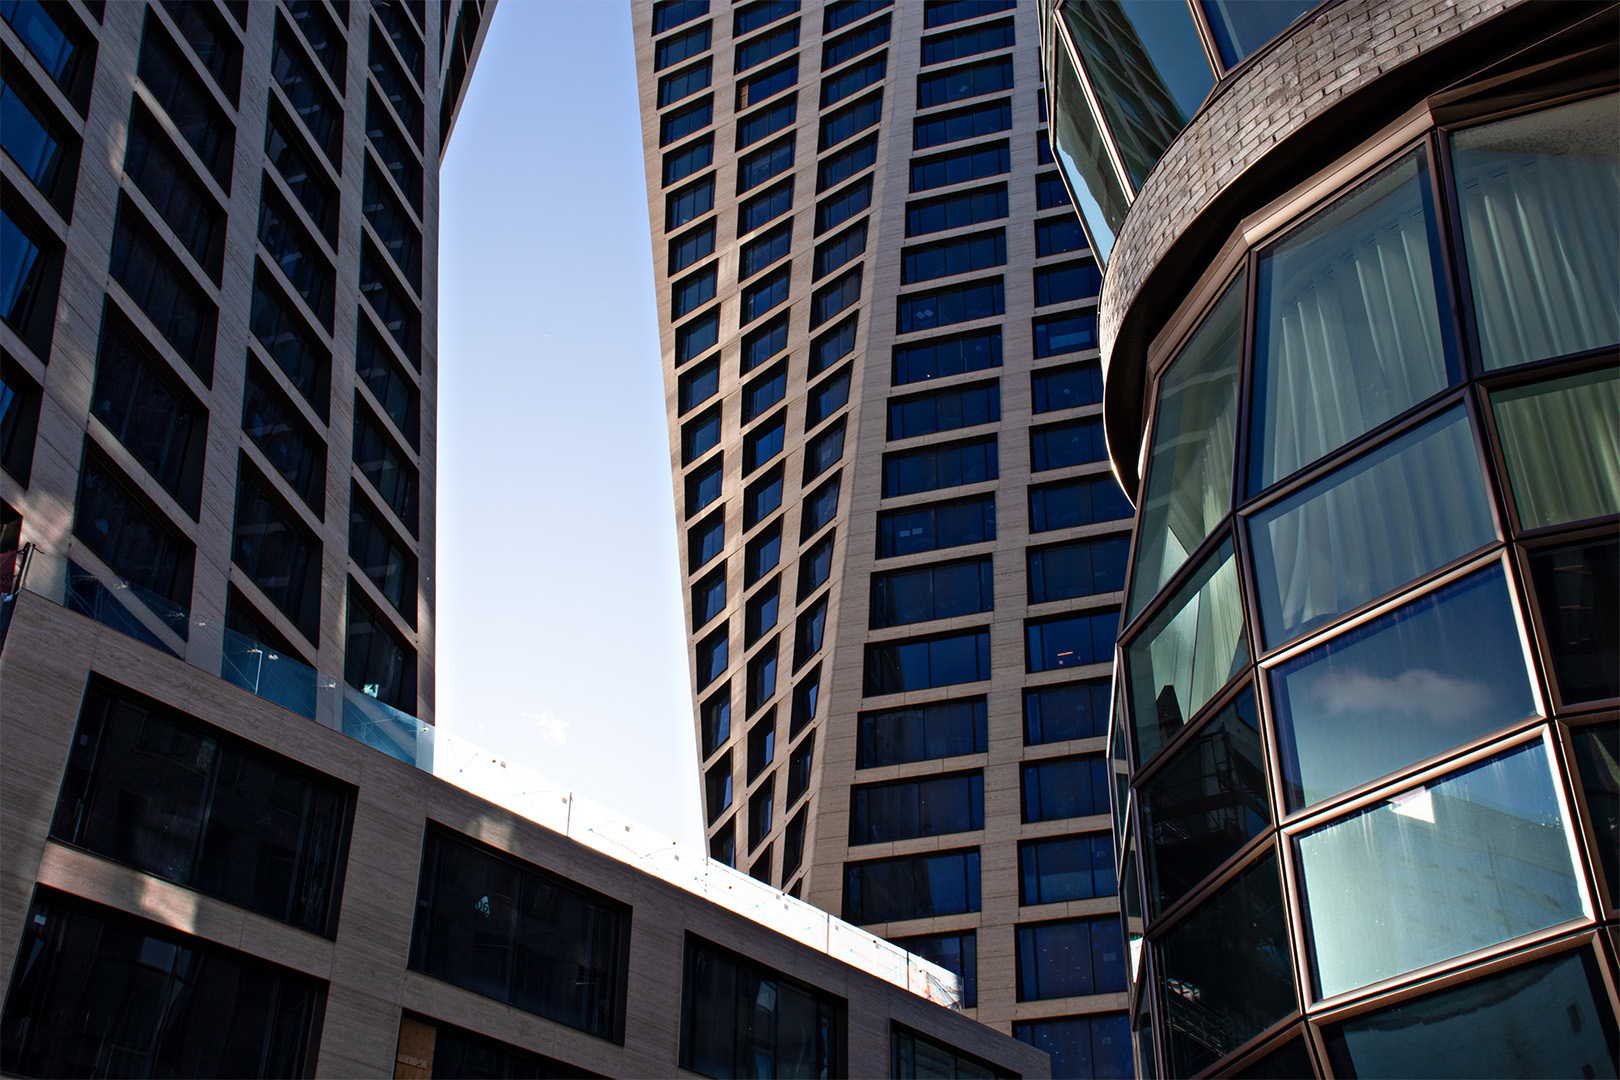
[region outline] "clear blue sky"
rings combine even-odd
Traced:
[[[701,843],[698,786],[648,224],[629,7],[625,3],[501,0],[475,71],[442,174],[439,355],[437,721],[441,728],[536,770],[592,800],[679,840]]]

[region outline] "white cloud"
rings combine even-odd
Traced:
[[[521,718],[532,720],[542,740],[558,747],[567,745],[570,722],[559,718],[548,712],[531,713],[523,712],[518,714]]]

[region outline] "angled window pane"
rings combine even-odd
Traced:
[[[1611,367],[1491,393],[1491,404],[1521,525],[1527,530],[1620,512],[1620,373]]]

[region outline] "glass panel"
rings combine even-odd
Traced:
[[[1453,164],[1482,359],[1487,371],[1620,342],[1620,269],[1614,237],[1620,234],[1620,130],[1613,122],[1618,99],[1611,94],[1458,132],[1452,139]]]
[[[1531,529],[1620,512],[1620,372],[1610,367],[1542,383],[1492,393],[1491,402],[1522,528]]]
[[[1593,833],[1597,839],[1596,847],[1607,884],[1611,905],[1620,889],[1620,730],[1611,724],[1576,730],[1572,735],[1581,784]]]
[[[1438,392],[1454,380],[1453,346],[1438,303],[1443,279],[1426,157],[1421,148],[1360,186],[1261,255],[1257,272],[1256,375],[1254,448],[1249,467],[1249,492],[1257,492]]]
[[[1466,414],[1460,405],[1254,516],[1250,527],[1254,548],[1256,588],[1265,643],[1273,646],[1494,540],[1496,535],[1488,497]]]
[[[1157,411],[1138,531],[1137,568],[1133,569],[1128,614],[1133,616],[1168,580],[1230,509],[1238,379],[1246,277],[1239,275],[1163,376],[1159,385]]]
[[[1290,949],[1275,854],[1268,851],[1260,860],[1211,897],[1153,946],[1161,977],[1158,983],[1166,1030],[1165,1050],[1171,1075],[1184,1076],[1199,1072],[1295,1008]]]
[[[1144,762],[1248,662],[1248,653],[1232,541],[1228,538],[1148,625],[1144,627],[1126,651],[1134,726],[1134,750],[1138,764]]]
[[[1540,739],[1392,797],[1343,819],[1300,836],[1296,842],[1314,957],[1316,990],[1323,998],[1583,916],[1585,909],[1547,748]]]
[[[1620,542],[1610,537],[1537,551],[1530,556],[1530,570],[1560,697],[1566,703],[1620,697]]]
[[[1294,21],[1317,5],[1320,0],[1269,0],[1260,4],[1249,0],[1202,0],[1203,8],[1219,50],[1227,66],[1233,67],[1276,37]]]
[[[1112,248],[1116,234],[1130,206],[1130,199],[1108,155],[1099,125],[1089,109],[1071,58],[1060,42],[1053,49],[1053,115],[1052,119],[1053,149],[1078,201],[1075,207],[1099,263],[1105,264]]]
[[[1131,1078],[1133,1073],[1128,1018],[1124,1013],[1091,1016],[1076,1016],[1014,1022],[1013,1036],[1050,1054],[1052,1075],[1060,1077]]]
[[[1291,810],[1312,804],[1538,712],[1504,574],[1495,566],[1424,596],[1278,666],[1270,675],[1284,777],[1284,795]]]
[[[1615,1026],[1595,957],[1585,948],[1368,1014],[1324,1030],[1328,1056],[1336,1076],[1405,1076],[1444,1077],[1509,1076],[1616,1076]]]
[[[1148,901],[1154,916],[1162,912],[1270,824],[1271,816],[1254,691],[1251,687],[1212,718],[1202,730],[1140,788]]]

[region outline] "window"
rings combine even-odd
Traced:
[[[796,118],[796,94],[789,96],[739,119],[737,123],[736,149],[740,150],[793,124]]]
[[[736,47],[735,53],[734,70],[737,74],[774,58],[799,46],[799,25],[796,21],[774,31],[752,38]]]
[[[423,146],[423,125],[424,113],[420,90],[414,86],[391,52],[379,27],[373,22],[371,26],[368,54],[368,67],[377,84],[420,150]]]
[[[182,607],[189,606],[194,549],[160,512],[150,506],[134,487],[101,457],[87,438],[77,498],[74,532],[118,576]]]
[[[815,385],[809,391],[807,396],[805,430],[810,430],[844,406],[848,402],[851,370],[847,368]]]
[[[411,968],[601,1038],[621,1040],[623,1027],[624,941],[629,929],[629,912],[617,902],[468,838],[431,827],[426,839],[409,962]]]
[[[801,543],[805,542],[835,517],[837,512],[841,477],[837,475],[820,485],[804,502],[801,523]]]
[[[979,697],[862,713],[859,717],[857,767],[863,769],[986,752],[987,747],[987,721],[986,698]]]
[[[926,75],[918,75],[918,109],[945,104],[970,97],[1012,89],[1014,85],[1013,64],[1011,58],[1001,58],[965,65]]]
[[[69,9],[32,0],[10,0],[0,7],[0,14],[54,82],[82,114],[86,112],[95,65],[95,43]]]
[[[845,424],[843,420],[839,420],[808,443],[805,456],[803,481],[806,485],[841,459],[843,453],[845,432]]]
[[[391,186],[382,179],[382,175],[368,155],[365,160],[362,206],[366,219],[373,227],[396,266],[415,291],[421,293],[421,232],[394,195]]]
[[[382,257],[369,237],[363,237],[360,264],[360,291],[384,328],[395,341],[408,360],[420,370],[420,350],[421,316],[416,303],[386,267]]]
[[[701,64],[695,65],[682,71],[663,76],[657,81],[657,108],[663,108],[711,86],[712,66],[711,61],[705,60]]]
[[[109,298],[106,303],[90,410],[145,469],[191,514],[197,515],[200,496],[207,413],[161,359],[150,355]]]
[[[1051,684],[1025,690],[1023,696],[1024,737],[1027,746],[1082,738],[1106,736],[1110,711],[1110,679],[1104,678],[1069,683]]]
[[[867,225],[865,221],[818,246],[814,254],[813,280],[817,280],[863,254],[866,249]]]
[[[853,351],[859,317],[857,312],[845,318],[829,330],[825,331],[812,340],[809,370],[809,377],[816,377]]]
[[[908,333],[1001,315],[1005,309],[1003,281],[997,278],[899,297],[897,304],[896,333]]]
[[[914,120],[913,137],[913,148],[919,150],[948,143],[1010,130],[1012,125],[1010,98],[998,101],[972,105],[947,112],[930,114]]]
[[[795,140],[790,137],[751,153],[740,160],[738,167],[738,180],[737,193],[741,194],[792,168],[795,157]]]
[[[709,49],[711,38],[711,25],[706,23],[701,26],[659,41],[655,43],[655,70],[660,70],[699,54]]]
[[[724,610],[726,601],[726,568],[723,564],[692,586],[692,628],[695,632]]]
[[[711,125],[713,116],[713,95],[708,95],[704,99],[660,115],[660,147],[666,146]]]
[[[318,60],[342,92],[346,83],[347,51],[343,34],[319,0],[293,0],[287,7]],[[377,4],[372,8],[386,23],[395,24],[398,17],[388,4]],[[172,12],[178,8],[194,9],[202,5],[186,3],[182,0],[165,0],[165,6]],[[391,36],[401,45],[402,55],[411,56],[403,42],[408,40],[399,27]],[[420,45],[417,45],[416,70],[421,70]]]
[[[1095,297],[1100,290],[1101,276],[1094,262],[1088,260],[1035,269],[1034,274],[1037,307],[1080,300]]]
[[[29,482],[42,393],[42,389],[9,354],[0,353],[0,466],[25,488]],[[14,549],[17,542],[14,537],[9,548]],[[12,518],[12,522],[20,523],[20,518]]]
[[[926,28],[932,28],[1016,7],[1017,0],[926,0],[924,7],[924,24]]]
[[[717,454],[705,464],[688,473],[685,478],[686,515],[689,519],[720,496],[722,484],[723,455]]]
[[[1069,195],[1059,173],[1040,174],[1036,179],[1037,203],[1038,210],[1045,210],[1072,204]]]
[[[998,479],[996,436],[991,436],[954,443],[930,445],[913,450],[885,453],[883,460],[884,468],[883,497],[893,497]]]
[[[801,556],[798,589],[798,602],[802,602],[829,579],[832,557],[836,536],[836,530],[830,530],[810,549]]]
[[[318,638],[321,543],[310,535],[295,513],[279,503],[242,454],[239,461],[232,560],[312,643]]]
[[[1030,508],[1030,532],[1035,533],[1112,520],[1130,520],[1134,514],[1134,509],[1112,476],[1105,475],[1037,486],[1029,488]]]
[[[910,191],[917,192],[999,175],[1010,171],[1010,153],[1008,143],[1004,140],[998,144],[972,147],[913,161],[910,168]]]
[[[908,284],[1005,265],[1006,259],[1005,236],[1004,229],[925,246],[905,249],[903,253],[903,283]]]
[[[416,624],[417,605],[416,590],[417,562],[409,547],[397,537],[383,515],[360,490],[358,484],[351,482],[349,553],[356,565],[413,628]]]
[[[1018,846],[1021,881],[1020,904],[1035,905],[1112,896],[1117,894],[1113,843],[1109,833],[1065,836],[1023,842]]]
[[[927,1037],[896,1026],[891,1031],[891,1076],[905,1080],[933,1077],[993,1077],[999,1074],[993,1065]]]
[[[271,76],[286,94],[289,102],[317,146],[329,161],[341,167],[342,111],[321,77],[308,61],[295,36],[278,15],[272,49]],[[420,108],[418,104],[417,130],[420,131]],[[401,115],[400,119],[409,125],[409,117]],[[390,87],[383,84],[382,89],[386,95]],[[420,147],[420,134],[415,139]]]
[[[714,208],[714,177],[710,177],[666,196],[666,231],[673,231]]]
[[[816,189],[819,193],[839,184],[875,163],[877,154],[877,141],[875,133],[822,160],[818,165]]]
[[[657,35],[708,13],[710,0],[662,0],[654,6],[652,29],[652,34]]]
[[[1087,250],[1088,244],[1077,218],[1068,217],[1040,220],[1035,223],[1037,256],[1042,257],[1074,251]]]
[[[986,628],[867,645],[865,649],[863,693],[868,696],[888,694],[982,680],[990,678],[989,633]]]
[[[748,542],[745,549],[745,588],[750,586],[779,564],[781,537],[781,527],[779,522],[765,530]]]
[[[843,919],[858,924],[872,924],[980,911],[979,849],[970,849],[846,863]]]
[[[771,710],[748,731],[747,779],[750,783],[774,761],[775,737],[775,711]]]
[[[272,262],[280,268],[293,288],[330,333],[333,325],[334,271],[323,255],[319,254],[314,241],[302,229],[291,210],[277,195],[273,184],[266,182],[262,184],[258,226],[258,236]]]
[[[234,106],[238,104],[241,58],[241,44],[236,34],[219,19],[212,8],[197,4],[182,3],[178,0],[164,0],[164,7],[199,60]]]
[[[742,236],[791,209],[793,202],[794,179],[790,178],[741,204],[739,211],[738,237]]]
[[[1041,369],[1031,373],[1033,410],[1036,414],[1098,403],[1102,398],[1102,381],[1099,362],[1090,361],[1058,367]]]
[[[1040,166],[1055,164],[1055,158],[1051,146],[1049,137],[1046,132],[1042,131],[1036,133],[1037,157],[1037,162]]]
[[[736,866],[735,818],[725,823],[712,837],[709,844],[709,855],[711,859],[729,866]]]
[[[1119,919],[1113,916],[1017,926],[1018,1001],[1031,1001],[1122,992],[1126,990],[1125,959]]]
[[[688,555],[689,573],[694,572],[720,554],[724,546],[724,518],[722,509],[688,530]]]
[[[409,146],[375,89],[367,86],[366,130],[369,142],[412,206],[420,213],[422,205],[422,171],[420,162],[414,150]]]
[[[743,471],[745,476],[766,463],[783,450],[786,413],[783,411],[754,429],[745,437]]]
[[[976,1007],[976,934],[973,930],[964,932],[888,939],[894,944],[959,976],[962,981],[962,1006],[968,1008]],[[995,1076],[994,1069],[987,1068],[980,1074],[965,1066],[969,1059],[958,1057],[952,1075],[966,1080],[977,1075],[987,1077]],[[897,1061],[893,1077],[929,1075],[903,1071]]]
[[[716,266],[712,264],[707,268],[674,283],[671,288],[671,320],[678,320],[714,298],[716,290],[717,276]]]
[[[821,665],[817,663],[800,681],[794,689],[792,711],[790,726],[790,737],[794,737],[815,718],[819,697],[819,689]]]
[[[705,701],[700,708],[701,742],[702,756],[706,760],[728,740],[730,733],[730,686],[729,681],[720,691]]]
[[[1129,1020],[1125,1013],[1103,1015],[1088,1015],[1013,1022],[1013,1036],[1050,1054],[1053,1076],[1131,1076],[1134,1072]],[[957,0],[969,4],[977,0]]]
[[[995,495],[986,495],[883,512],[878,515],[877,558],[883,558],[913,554],[994,540],[996,536],[995,521]]]
[[[255,268],[254,289],[250,314],[250,327],[256,339],[323,420],[328,416],[330,355],[284,299],[272,277],[260,265]]]
[[[1025,763],[1022,767],[1023,822],[1027,823],[1104,814],[1109,812],[1109,772],[1107,763],[1102,754],[1048,759]]]
[[[1117,610],[1111,609],[1100,613],[1066,615],[1037,620],[1026,620],[1026,670],[1031,673],[1075,666],[1106,662],[1112,655],[1119,619]]]
[[[193,76],[194,69],[148,11],[138,64],[138,75],[204,165],[226,192],[230,190],[235,131],[209,91]]]
[[[120,196],[109,271],[153,322],[171,346],[206,382],[211,381],[217,311],[188,271],[176,265],[166,251],[166,245],[153,239],[141,213],[127,196]]]
[[[721,431],[721,411],[718,405],[701,416],[690,421],[682,427],[682,465],[688,465],[718,444]]]
[[[674,274],[694,264],[700,259],[712,254],[715,249],[715,226],[712,220],[697,228],[669,241],[669,273]]]
[[[120,686],[94,678],[86,691],[51,828],[52,838],[317,934],[332,934],[348,827],[348,793],[339,783],[259,747],[235,739]]]
[[[790,820],[784,831],[783,844],[783,862],[782,873],[784,882],[800,867],[802,860],[806,827],[808,815],[808,806]],[[789,893],[797,898],[797,891],[800,886],[797,882]]]
[[[1006,184],[907,203],[906,236],[911,237],[1005,218],[1008,214]]]
[[[888,15],[823,44],[821,69],[825,71],[843,64],[857,56],[887,42],[890,37],[890,20]]]
[[[784,398],[787,378],[787,365],[785,361],[775,365],[768,371],[745,386],[743,390],[743,419],[745,424],[751,422]]]
[[[1027,555],[1028,599],[1033,604],[1120,591],[1123,587],[1130,538],[1127,533],[1029,549]]]
[[[983,829],[983,776],[979,771],[876,784],[857,785],[851,788],[850,845],[887,842]]]
[[[783,471],[780,465],[769,471],[745,490],[744,503],[744,529],[750,529],[780,507],[782,498]]]
[[[742,294],[740,325],[745,325],[761,316],[788,299],[792,266],[785,264],[744,290]]]
[[[162,926],[39,886],[23,923],[18,962],[4,1012],[8,1069],[31,1076],[65,1076],[92,1072],[116,1047],[148,1075],[295,1076],[313,1071],[313,1039],[321,1012],[322,984],[308,977]]]
[[[704,314],[695,317],[676,329],[675,365],[680,366],[701,355],[718,342],[718,335],[720,307],[717,305]]]
[[[746,670],[746,714],[751,715],[768,702],[775,694],[779,651],[779,639],[775,639],[760,649],[748,660]]]
[[[762,843],[769,832],[773,819],[775,777],[770,777],[750,796],[748,806],[749,839],[748,850],[751,854]]]
[[[417,536],[418,514],[418,473],[404,452],[398,448],[368,408],[363,406],[357,396],[356,401],[353,442],[353,460],[387,506],[392,509],[413,536]]]
[[[151,203],[182,245],[218,285],[220,279],[224,239],[225,213],[190,169],[138,99],[133,107],[126,147],[125,172]]]
[[[879,123],[881,118],[883,92],[881,88],[866,97],[821,117],[818,152],[827,150],[860,132]]]
[[[741,372],[746,374],[772,358],[786,348],[788,325],[788,312],[782,312],[743,336],[741,355]]]
[[[993,610],[993,587],[991,559],[987,556],[982,558],[873,574],[871,580],[870,628],[877,629]]]
[[[999,381],[991,381],[942,391],[891,398],[888,405],[887,438],[891,440],[909,438],[995,422],[1001,419]]]
[[[718,1080],[736,1076],[831,1076],[837,1071],[843,1034],[843,1003],[824,992],[782,976],[771,969],[688,934],[686,940],[682,1000],[680,1066]]]
[[[825,109],[868,87],[883,81],[886,77],[887,67],[887,55],[885,51],[861,63],[823,80],[821,87],[820,107]]]
[[[794,748],[789,761],[787,792],[785,808],[789,809],[809,791],[815,744],[815,733],[811,732]],[[784,875],[792,871],[784,865]]]
[[[662,183],[666,186],[685,178],[712,164],[714,139],[712,133],[684,144],[664,155]]]
[[[1015,45],[1014,22],[1010,18],[923,38],[922,47],[922,67],[962,59]]]
[[[742,81],[738,89],[736,107],[738,111],[749,108],[784,90],[797,85],[799,72],[798,62],[795,58],[772,69],[760,73]]]
[[[858,265],[837,279],[815,291],[812,297],[810,323],[810,328],[813,329],[832,319],[860,300],[864,267]]]
[[[1080,419],[1032,428],[1029,433],[1032,471],[1044,471],[1106,460],[1106,443],[1100,419]]]
[[[798,670],[802,665],[819,652],[823,644],[828,604],[828,598],[824,596],[799,616],[796,625],[794,669]]]
[[[20,70],[23,66],[7,59],[7,71],[0,78],[0,144],[45,197],[66,216],[71,207],[79,153],[78,142],[71,130]]]
[[[696,652],[696,686],[700,690],[715,681],[725,670],[729,661],[729,642],[727,626],[722,625],[698,644]]]
[[[419,445],[419,389],[404,368],[397,361],[369,320],[361,315],[357,318],[356,373],[413,449]]]
[[[819,235],[841,224],[870,206],[872,183],[870,177],[821,202],[817,207],[815,234]]]
[[[980,330],[896,346],[893,351],[891,381],[895,387],[934,378],[1002,366],[1002,335],[999,326]]]
[[[894,0],[835,0],[824,7],[824,34],[830,34],[867,16],[891,6]]]
[[[370,605],[351,578],[347,588],[347,621],[345,645],[345,681],[363,693],[407,714],[415,713],[417,699],[416,653],[394,628],[388,619]]]
[[[401,1043],[425,1029],[431,1029],[432,1062],[430,1075],[444,1077],[466,1077],[470,1076],[586,1078],[596,1075],[562,1061],[546,1057],[438,1021],[426,1022],[406,1014],[401,1023]]]

